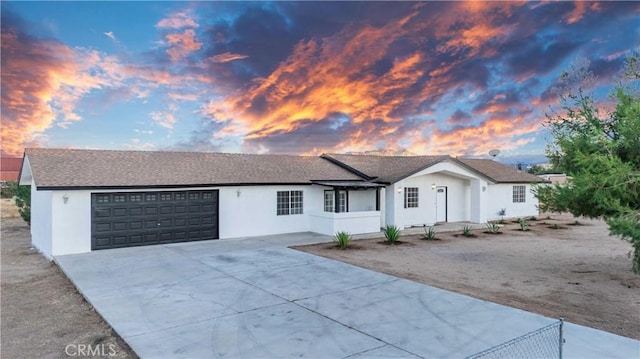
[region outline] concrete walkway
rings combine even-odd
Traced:
[[[244,358],[417,358],[462,358],[552,323],[554,319],[439,289],[286,248],[290,245],[327,242],[330,237],[307,233],[234,240],[210,241],[98,251],[86,254],[55,257],[56,261],[80,291],[106,320],[142,358],[209,358],[213,357]],[[564,358],[640,358],[640,342],[594,329],[566,323]]]

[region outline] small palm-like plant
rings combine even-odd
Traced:
[[[471,234],[472,227],[467,225],[463,227],[462,231],[462,235],[464,235],[465,237],[469,237],[473,234]]]
[[[336,242],[338,247],[341,249],[346,249],[351,241],[352,239],[351,235],[347,232],[343,231],[341,231],[336,233],[334,237],[334,241]]]
[[[527,231],[529,230],[529,226],[525,219],[524,218],[520,218],[518,221],[520,228],[521,231]]]
[[[486,225],[487,228],[490,233],[495,234],[499,233],[501,228],[499,224],[494,222],[488,222]]]
[[[425,227],[424,230],[424,239],[429,240],[434,240],[436,235],[436,233],[433,227],[429,226],[431,227]]]
[[[400,230],[397,226],[393,225],[387,225],[384,229],[384,234],[386,238],[387,242],[392,244],[396,242],[397,242],[398,239],[400,235]]]

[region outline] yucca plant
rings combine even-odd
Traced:
[[[351,234],[348,234],[350,233],[343,231],[341,231],[336,233],[334,237],[334,241],[336,242],[338,247],[341,249],[346,249],[351,241],[352,239]]]
[[[471,234],[472,227],[468,225],[467,225],[462,228],[462,235],[464,235],[465,237],[469,237],[473,234]]]
[[[487,226],[489,232],[493,234],[496,234],[500,232],[500,228],[501,228],[499,224],[494,222],[489,222],[486,224],[486,228]]]
[[[384,229],[384,234],[386,238],[387,242],[392,244],[396,242],[399,238],[400,234],[400,230],[397,226],[393,225],[387,225]]]
[[[436,233],[433,227],[429,226],[431,227],[425,227],[424,230],[424,239],[429,240],[434,240],[436,235]]]
[[[520,218],[518,221],[520,228],[521,231],[527,231],[529,230],[529,226],[525,219],[524,218]]]

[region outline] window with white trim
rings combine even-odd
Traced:
[[[330,190],[326,190],[328,191],[324,191],[324,211],[327,212],[333,212],[335,211],[334,198],[334,191]]]
[[[324,193],[324,212],[335,212],[336,208],[335,207],[335,196],[336,190],[326,190]],[[338,200],[337,204],[339,213],[347,212],[347,191],[338,191]]]
[[[303,191],[277,191],[277,215],[288,215],[303,214]]]
[[[404,208],[417,208],[419,205],[419,188],[417,187],[405,187],[404,190]]]
[[[513,186],[513,194],[512,199],[513,197],[513,203],[525,203],[526,201],[526,186],[524,185],[517,185]]]

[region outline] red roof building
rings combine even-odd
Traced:
[[[16,158],[2,157],[0,160],[0,181],[17,181],[19,174],[22,162],[22,158]]]

